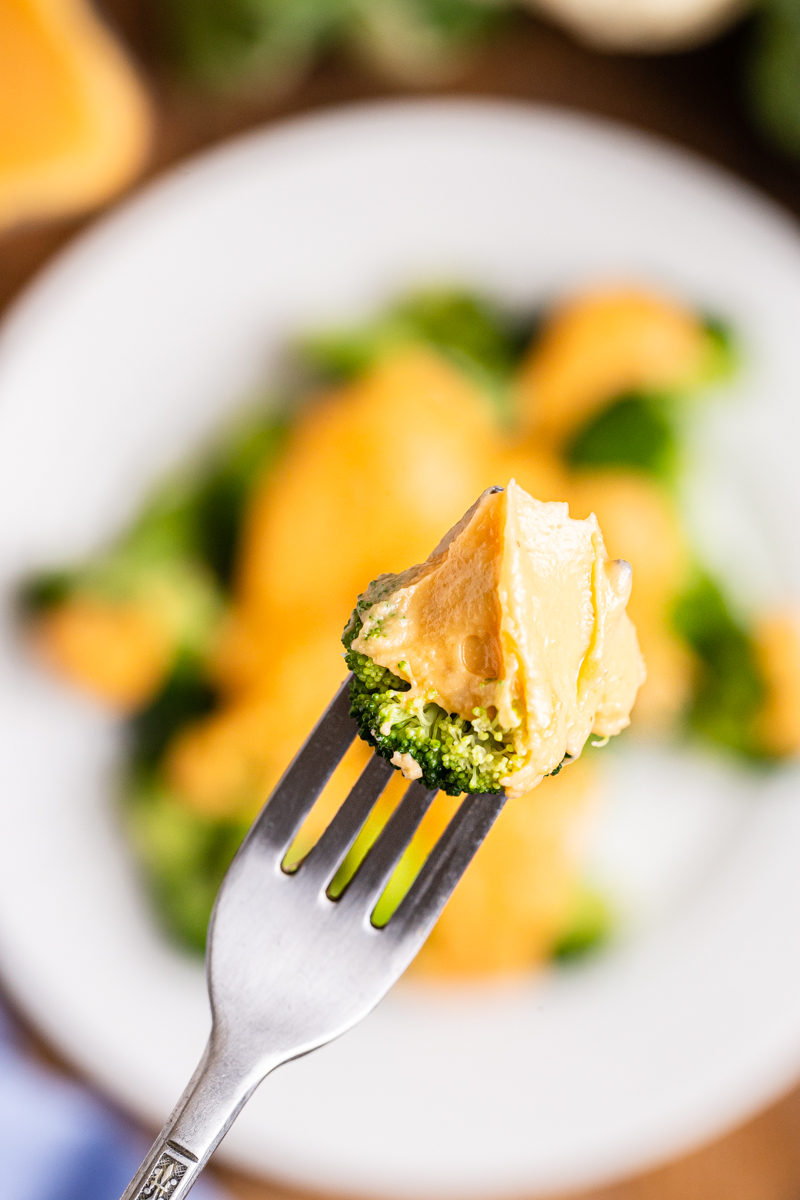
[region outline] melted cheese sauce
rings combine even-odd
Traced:
[[[625,611],[631,588],[631,570],[627,562],[609,560],[596,518],[571,519],[566,504],[538,502],[512,480],[506,489],[486,491],[425,562],[398,575],[381,576],[364,595],[363,625],[352,647],[409,682],[411,692],[471,721],[479,707],[514,734],[515,747],[525,765],[502,782],[509,796],[518,796],[534,787],[566,758],[578,758],[589,735],[607,737],[623,730],[646,672],[633,625]]]

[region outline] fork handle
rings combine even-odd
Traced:
[[[216,1045],[213,1033],[200,1063],[179,1101],[125,1192],[120,1200],[183,1200],[193,1186],[211,1155],[256,1087],[277,1062],[267,1064],[254,1071],[251,1063],[246,1070]]]

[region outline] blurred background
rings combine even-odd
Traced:
[[[88,0],[0,0],[0,310],[8,306],[34,273],[96,215],[174,163],[231,135],[296,114],[365,99],[422,94],[492,96],[557,104],[618,119],[701,153],[750,181],[795,213],[800,213],[800,3],[796,0],[764,0],[755,8],[745,0],[343,0],[114,0],[89,6]],[[0,1033],[0,1198],[8,1200],[114,1200],[124,1185],[147,1138],[83,1086],[6,1001]],[[800,1089],[740,1130],[688,1157],[591,1196],[598,1200],[707,1200],[787,1200],[800,1195]],[[218,1170],[199,1194],[265,1199],[286,1194],[274,1186]]]
[[[108,0],[95,8],[115,42],[99,47],[92,35],[77,54],[111,56],[123,78],[104,82],[116,111],[105,118],[116,130],[95,133],[113,161],[103,170],[74,150],[76,179],[66,188],[62,179],[46,179],[46,155],[61,156],[85,135],[67,123],[49,124],[43,79],[51,71],[50,103],[65,84],[52,42],[77,36],[69,25],[86,19],[78,4],[70,4],[40,35],[48,50],[34,66],[9,53],[0,100],[0,227],[19,222],[0,242],[0,302],[7,303],[33,271],[89,219],[82,213],[108,202],[115,189],[137,185],[190,153],[238,132],[284,116],[362,99],[421,93],[491,95],[561,104],[627,121],[712,157],[796,210],[800,200],[800,8],[791,0],[770,0],[755,7],[742,0],[470,0],[271,0]],[[27,4],[3,3],[0,30],[9,48]],[[116,58],[122,46],[138,74],[138,85]],[[361,10],[361,20],[345,16],[353,8]],[[47,223],[30,223],[46,212]]]

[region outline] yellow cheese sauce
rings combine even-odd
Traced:
[[[537,501],[512,479],[506,489],[488,489],[423,564],[396,575],[383,575],[370,586],[359,604],[363,624],[351,647],[411,684],[407,699],[420,698],[471,721],[477,709],[496,713],[500,728],[513,732],[514,746],[524,765],[500,781],[510,798],[522,796],[566,759],[577,759],[591,733],[604,738],[618,733],[629,723],[631,707],[646,674],[634,627],[625,610],[632,586],[630,564],[609,559],[596,518],[574,520],[565,503]],[[418,777],[419,769],[399,755],[397,764],[408,778]]]

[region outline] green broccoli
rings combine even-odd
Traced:
[[[337,329],[303,339],[299,346],[302,360],[325,379],[339,380],[356,379],[387,353],[404,344],[418,343],[435,349],[469,377],[490,401],[501,424],[512,425],[514,417],[511,379],[530,341],[533,318],[516,316],[469,292],[457,289],[428,289],[410,295],[371,321],[351,328]]]
[[[751,633],[733,615],[722,591],[716,582],[704,573],[698,572],[695,580],[676,600],[672,614],[673,627],[698,656],[698,671],[687,719],[689,730],[697,736],[727,748],[753,761],[767,762],[771,756],[757,733],[757,718],[766,697],[766,684],[759,666]]]
[[[663,398],[644,394],[628,394],[615,399],[579,428],[565,450],[566,461],[571,468],[613,468],[638,470],[660,479],[670,480],[675,473],[678,456],[677,440],[667,402]]]
[[[157,770],[171,741],[188,723],[213,712],[220,699],[210,680],[203,660],[183,653],[178,658],[158,693],[130,717],[127,723],[128,757],[130,769],[134,772]]]
[[[640,390],[614,396],[577,427],[564,449],[564,459],[571,469],[614,469],[639,471],[667,484],[675,482],[681,462],[682,420],[686,401],[703,388],[730,379],[736,371],[738,350],[733,333],[723,321],[711,316],[704,318],[705,356],[703,369],[690,388],[664,393]]]
[[[552,954],[557,961],[568,962],[579,960],[607,944],[614,931],[615,916],[608,898],[601,892],[590,886],[583,884],[577,889],[568,921],[553,949]]]
[[[170,791],[156,771],[137,770],[128,781],[123,798],[123,820],[137,852],[140,865],[153,899],[155,909],[165,931],[178,942],[200,953],[204,952],[208,922],[218,890],[227,869],[247,829],[247,821],[206,817],[188,811]]]
[[[422,778],[429,788],[436,788],[455,796],[464,793],[499,793],[504,789],[500,781],[523,766],[523,759],[515,750],[512,733],[499,727],[496,717],[490,718],[485,709],[475,707],[472,721],[447,712],[438,705],[418,698],[402,698],[409,689],[408,683],[362,654],[352,650],[351,645],[363,625],[357,608],[347,625],[342,639],[346,649],[345,661],[353,674],[351,689],[351,714],[357,721],[361,737],[375,748],[377,753],[391,761],[395,755],[409,754],[422,769]]]

